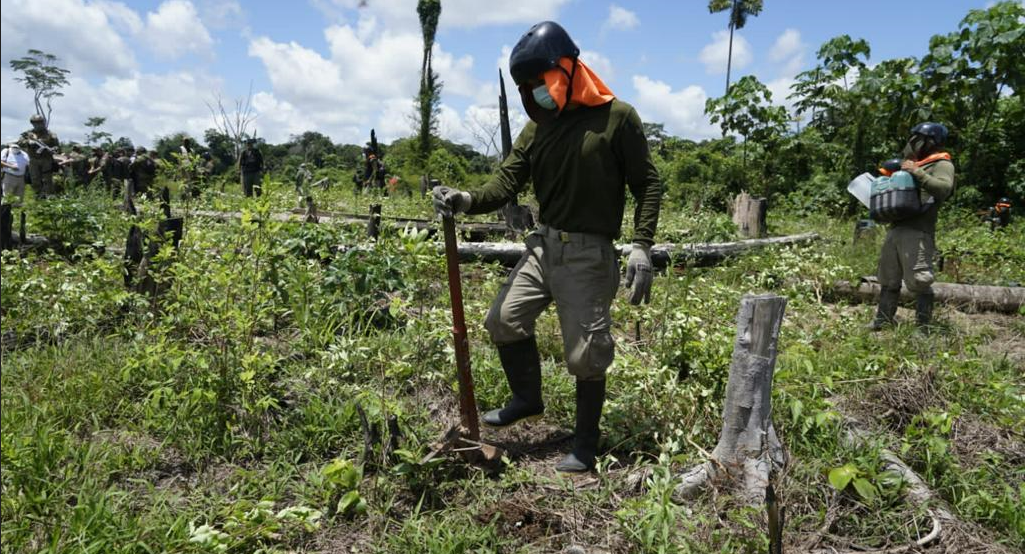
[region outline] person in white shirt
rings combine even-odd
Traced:
[[[3,171],[2,186],[2,195],[3,201],[18,206],[22,205],[25,188],[25,176],[30,160],[28,154],[22,150],[17,143],[11,143],[0,152],[0,162]],[[12,202],[12,197],[17,197],[17,202]]]

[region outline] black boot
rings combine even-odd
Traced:
[[[597,381],[586,381],[578,380],[576,384],[576,427],[573,451],[561,460],[556,466],[556,470],[560,472],[582,473],[594,469],[600,436],[600,422],[606,389],[606,381],[604,379]]]
[[[916,323],[920,331],[928,333],[932,318],[934,295],[932,292],[918,294],[916,298]]]
[[[511,344],[498,347],[499,356],[513,396],[503,408],[489,411],[483,415],[482,420],[485,425],[496,427],[504,427],[524,419],[540,417],[544,410],[541,389],[541,365],[535,337],[531,337]]]
[[[881,288],[879,302],[876,314],[873,320],[868,326],[869,330],[878,331],[885,327],[896,323],[895,317],[899,301],[900,293],[900,287],[894,288]]]

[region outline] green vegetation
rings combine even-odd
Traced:
[[[813,120],[798,133],[786,131],[766,89],[752,78],[737,79],[726,98],[710,101],[711,110],[742,137],[696,143],[668,136],[656,122],[648,135],[667,189],[659,232],[661,242],[735,240],[735,229],[721,208],[741,187],[771,196],[770,233],[820,232],[822,239],[810,245],[762,251],[709,268],[676,268],[656,277],[650,306],[634,307],[621,294],[613,304],[617,357],[610,374],[602,453],[596,474],[571,479],[554,473],[553,464],[569,447],[574,398],[553,310],[538,320],[547,410],[541,424],[484,435],[507,448],[506,456],[492,467],[424,456],[458,415],[444,261],[427,233],[389,227],[372,243],[361,226],[277,222],[268,215],[295,207],[292,179],[297,163],[308,160],[333,186],[314,192],[320,209],[365,214],[372,203],[383,203],[385,216],[432,217],[429,200],[412,193],[424,164],[450,182],[479,186],[492,162],[467,147],[439,141],[426,162],[418,161],[416,139],[402,139],[386,147],[390,171],[401,179],[393,195],[354,194],[349,180],[360,150],[308,132],[283,145],[264,145],[270,170],[262,199],[244,200],[229,161],[184,205],[176,194],[187,187],[174,156],[182,135],[164,138],[155,148],[165,160],[158,182],[175,190],[175,209],[189,213],[180,250],[164,245],[150,266],[160,296],[126,291],[120,248],[132,223],[151,230],[160,216],[157,201],[139,200],[139,216],[127,216],[99,185],[70,189],[54,200],[27,199],[28,231],[50,237],[50,249],[3,253],[0,297],[3,356],[0,378],[0,552],[142,553],[273,552],[558,552],[575,543],[615,552],[765,552],[765,513],[743,505],[723,489],[682,506],[670,500],[678,471],[702,460],[718,434],[739,298],[746,293],[771,292],[788,297],[774,382],[774,421],[789,460],[775,487],[787,512],[786,551],[827,547],[873,549],[906,545],[931,525],[927,511],[904,500],[907,484],[883,467],[882,450],[896,452],[961,519],[942,539],[950,550],[1010,552],[1025,550],[1025,349],[1025,315],[967,314],[939,305],[936,332],[924,337],[907,324],[875,335],[863,329],[874,308],[831,296],[832,283],[873,273],[882,233],[852,245],[855,212],[842,187],[851,176],[894,152],[912,122],[925,118],[951,122],[962,187],[941,214],[937,246],[947,261],[939,280],[1002,285],[1025,282],[1025,220],[993,233],[973,213],[981,201],[1006,191],[1021,200],[1023,143],[1020,51],[1020,4],[1005,2],[968,15],[961,31],[934,39],[927,57],[867,65],[868,46],[844,37],[822,47],[819,68],[803,76],[796,90]],[[465,303],[478,404],[488,408],[503,402],[508,388],[482,321],[507,272],[494,264],[463,265]],[[843,441],[842,417],[858,417],[871,429],[870,445],[854,448]],[[242,212],[234,222],[196,216],[196,209]],[[395,451],[388,446],[391,416],[402,430]],[[207,144],[219,160],[217,136],[208,132]],[[380,439],[365,451],[365,433]],[[855,65],[862,75],[843,85]],[[918,72],[896,71],[899,61]]]

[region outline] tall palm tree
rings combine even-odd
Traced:
[[[441,83],[437,74],[432,71],[432,51],[439,18],[441,13],[441,0],[418,0],[417,11],[423,36],[423,52],[420,88],[418,95],[418,113],[420,126],[418,140],[418,150],[423,162],[429,157],[431,133],[436,125],[435,119],[439,108]]]
[[[726,94],[729,90],[732,58],[732,51],[734,31],[744,27],[748,17],[757,16],[762,9],[763,4],[762,0],[709,0],[708,7],[710,13],[715,13],[730,10],[729,27],[730,32],[726,84]]]

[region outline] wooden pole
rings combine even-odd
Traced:
[[[474,441],[480,441],[479,423],[470,364],[468,340],[463,308],[461,284],[454,218],[444,216],[443,223],[450,295],[452,307],[454,348],[456,356],[461,422],[466,431],[468,438]]]
[[[786,298],[774,295],[747,295],[742,298],[737,320],[737,331],[723,408],[723,423],[718,443],[708,460],[681,475],[681,482],[674,491],[674,498],[683,500],[695,498],[709,483],[724,474],[739,482],[742,496],[753,505],[764,500],[772,471],[783,466],[783,452],[771,420],[771,390],[779,333],[786,305]]]
[[[13,248],[13,217],[12,206],[9,204],[3,204],[0,208],[0,250],[7,250]]]

